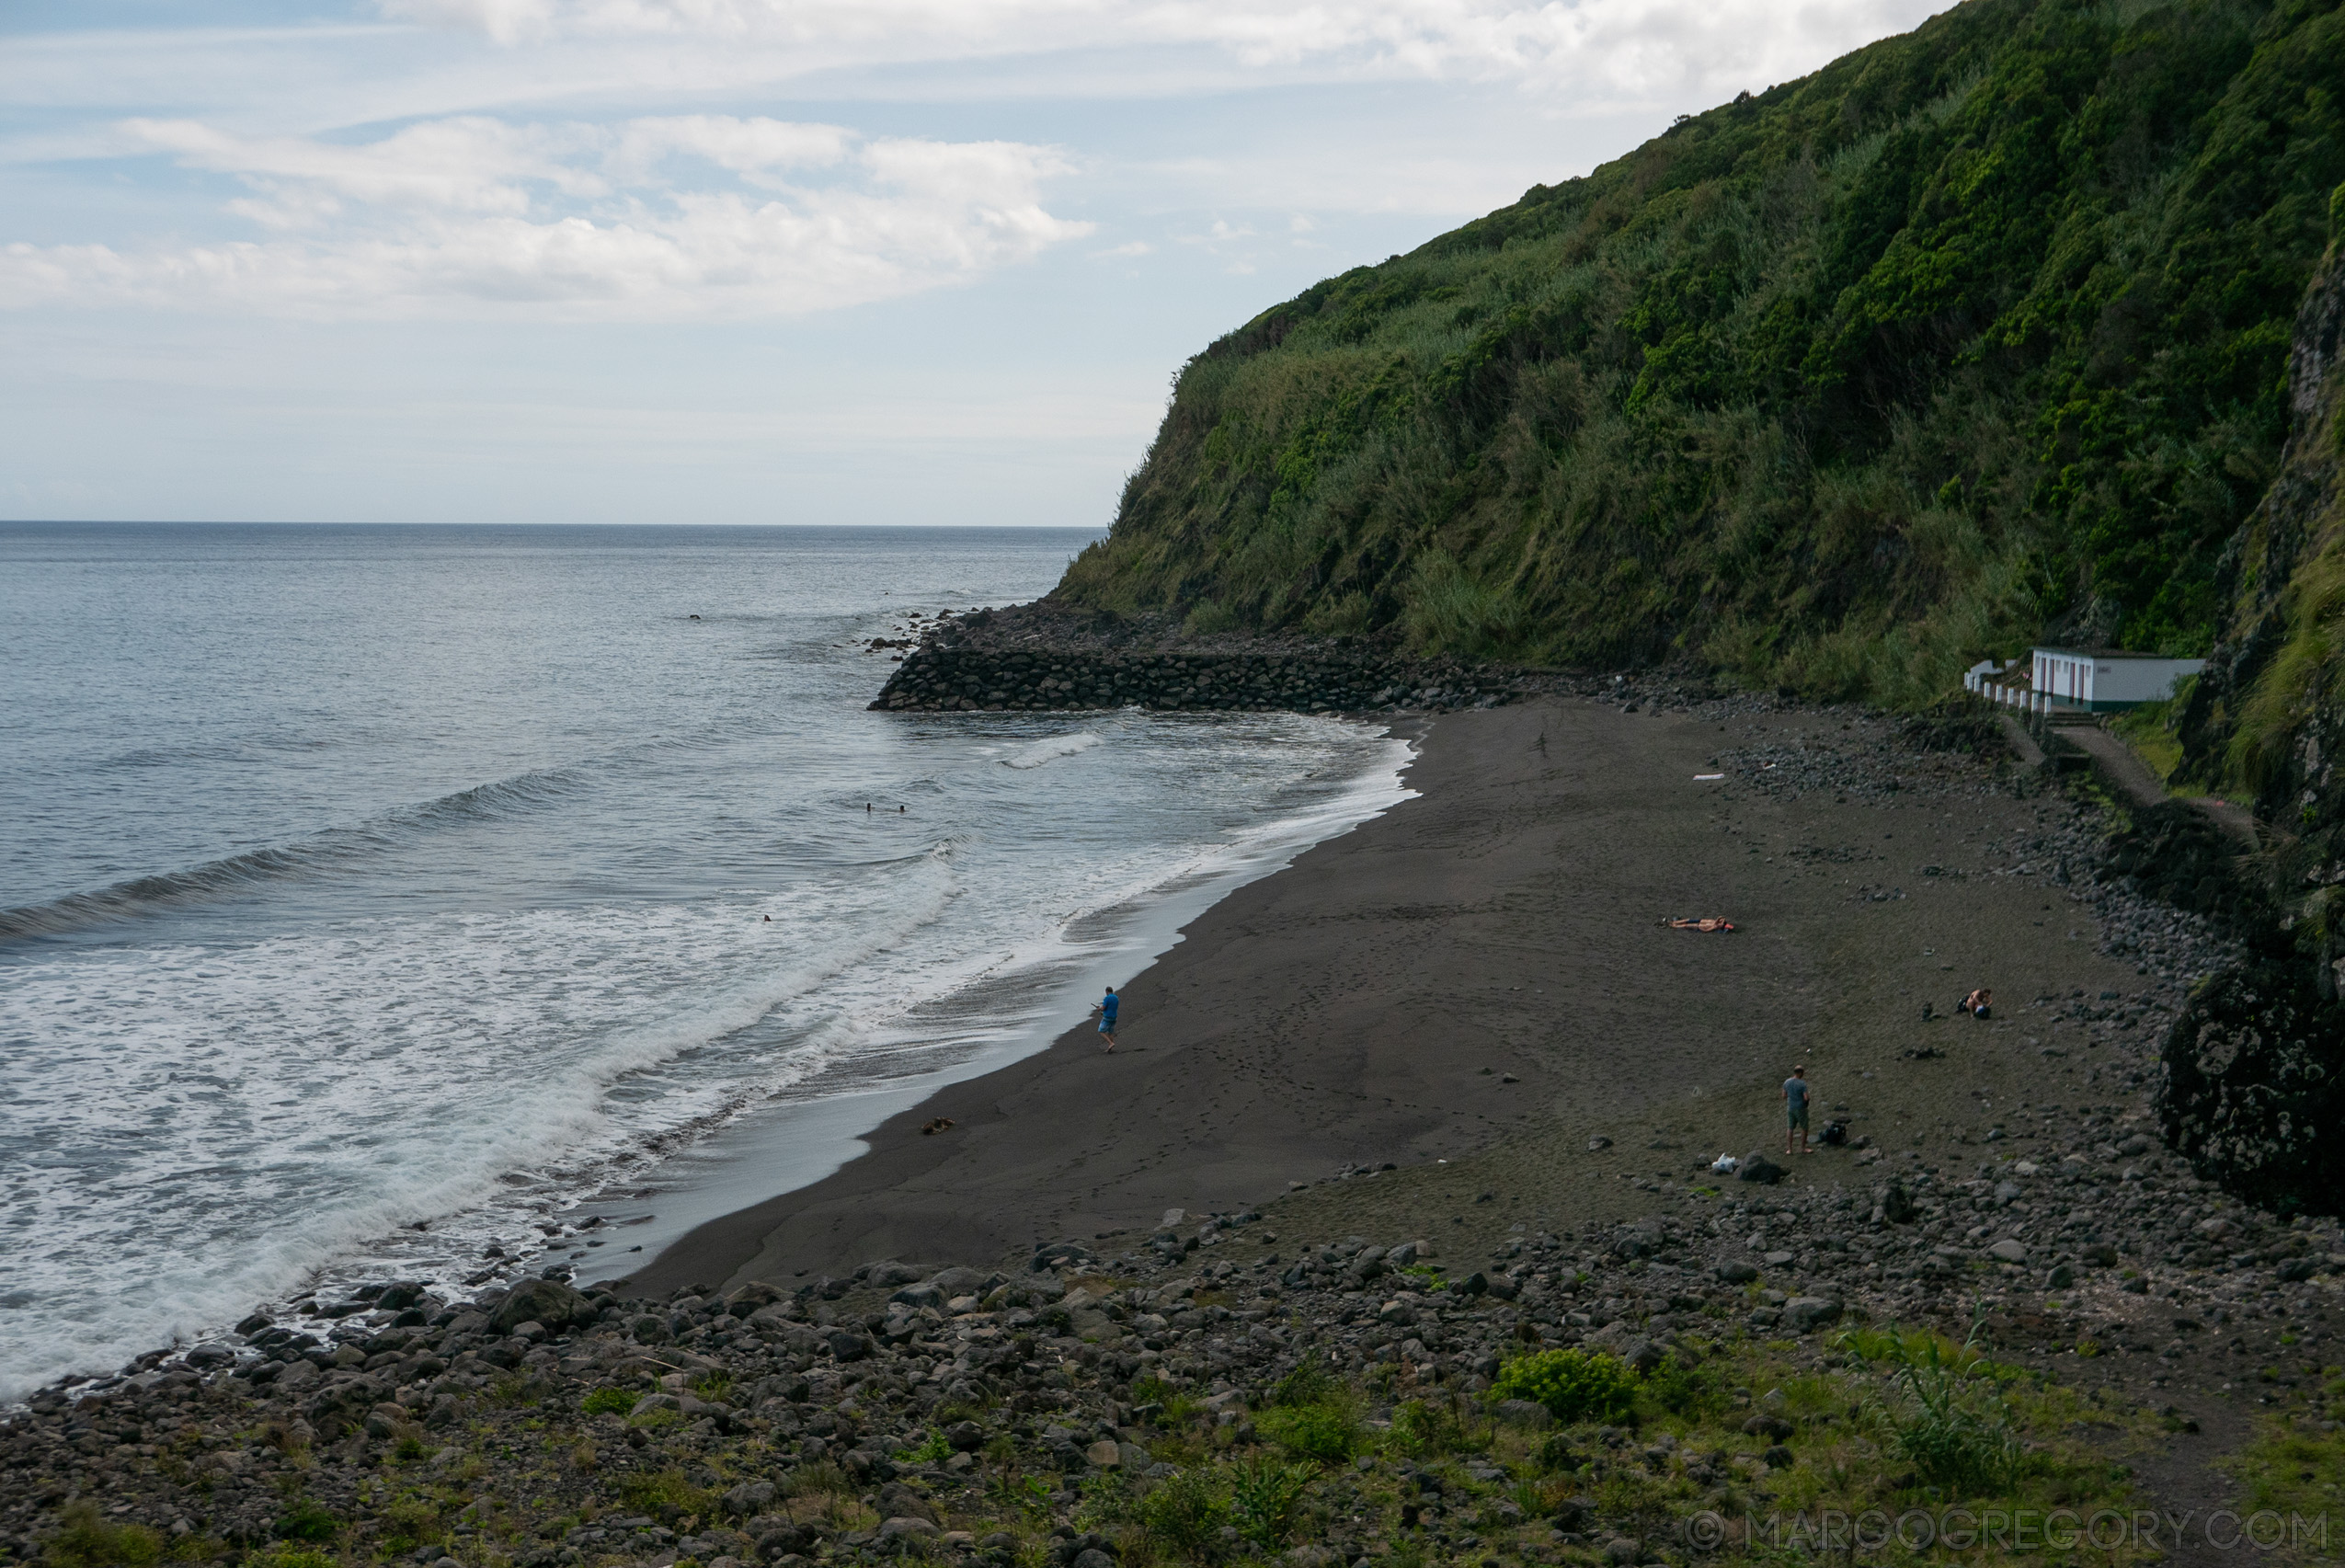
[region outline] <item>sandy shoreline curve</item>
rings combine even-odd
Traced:
[[[1850,1001],[1887,989],[1950,988],[1957,975],[1920,953],[1944,945],[2010,991],[2076,968],[2083,943],[2031,951],[2026,924],[1905,862],[1955,850],[1924,788],[1855,777],[1784,791],[1756,762],[1714,782],[1722,750],[1849,739],[1843,717],[1748,701],[1642,714],[1578,698],[1548,698],[1437,719],[1406,778],[1418,795],[1223,899],[1127,989],[1123,1049],[1107,1056],[1087,1024],[1019,1063],[944,1088],[871,1132],[867,1151],[823,1180],[701,1225],[613,1288],[643,1293],[843,1274],[874,1258],[986,1263],[1036,1243],[1152,1226],[1168,1207],[1207,1213],[1260,1204],[1351,1165],[1424,1166],[1493,1148],[1513,1132],[1585,1125],[1619,1140],[1656,1116],[1723,1118],[1702,1140],[1742,1149],[1768,1136],[1778,1084],[1794,1058],[1827,1052],[1836,1036],[1871,1059],[1902,1004],[1871,1016]],[[1850,940],[1864,927],[1892,928],[1927,887],[1935,901],[1928,942]],[[1667,931],[1661,920],[1722,913],[1742,928],[1724,938]],[[1876,879],[1899,885],[1893,899],[1856,890]],[[936,1116],[956,1124],[941,1137],[918,1132]]]

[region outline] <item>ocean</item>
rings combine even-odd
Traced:
[[[864,711],[921,617],[1044,593],[1090,531],[0,524],[0,1399],[218,1332],[247,1312],[394,1276],[462,1291],[556,1266],[582,1280],[623,1275],[696,1220],[818,1177],[855,1152],[856,1135],[929,1088],[1040,1047],[1219,895],[1400,800],[1406,747],[1378,726],[1311,715],[1109,713],[900,716]]]

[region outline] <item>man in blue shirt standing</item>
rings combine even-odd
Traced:
[[[1809,1086],[1804,1077],[1804,1065],[1797,1065],[1784,1083],[1782,1093],[1787,1113],[1786,1155],[1793,1154],[1793,1136],[1796,1132],[1799,1146],[1797,1152],[1802,1154],[1809,1152]]]
[[[1113,987],[1106,987],[1103,1001],[1095,1009],[1102,1014],[1098,1031],[1105,1039],[1105,1051],[1112,1053],[1115,1047],[1115,1031],[1120,1001]]]

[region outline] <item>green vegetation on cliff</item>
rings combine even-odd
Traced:
[[[1385,262],[1327,280],[1217,342],[1187,364],[1149,458],[1129,482],[1111,536],[1075,562],[1056,597],[1079,606],[1180,612],[1196,631],[1261,625],[1348,633],[1397,626],[1426,648],[1576,664],[1689,656],[1813,692],[1924,701],[1981,654],[2013,651],[2044,629],[2168,652],[2205,653],[2223,631],[2222,555],[2272,477],[2289,419],[2283,375],[2295,313],[2328,236],[2330,193],[2345,177],[2345,13],[2335,0],[2088,5],[2069,0],[1971,0],[1913,32],[1680,124],[1627,156]]]

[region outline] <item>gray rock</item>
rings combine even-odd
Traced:
[[[833,1328],[823,1336],[825,1345],[839,1362],[850,1362],[867,1358],[875,1354],[876,1346],[869,1336],[843,1328]]]
[[[1782,1307],[1782,1322],[1796,1332],[1804,1333],[1836,1322],[1842,1313],[1841,1302],[1828,1298],[1811,1296],[1793,1297]]]
[[[1751,1282],[1758,1277],[1758,1271],[1753,1265],[1738,1260],[1719,1264],[1713,1271],[1719,1279],[1729,1284],[1740,1284]]]
[[[738,1516],[749,1516],[760,1514],[774,1499],[775,1488],[772,1482],[760,1482],[738,1483],[724,1494],[723,1505],[729,1514]]]
[[[2063,1262],[2053,1266],[2044,1276],[2043,1288],[2047,1289],[2064,1289],[2073,1285],[2076,1277],[2075,1269],[2069,1264]]]
[[[1999,1260],[2017,1265],[2026,1265],[2030,1255],[2028,1247],[2017,1239],[2006,1237],[1994,1242],[1985,1249],[1988,1255]]]
[[[509,1333],[520,1324],[532,1322],[550,1328],[564,1326],[581,1317],[590,1320],[598,1314],[578,1292],[557,1280],[528,1279],[516,1286],[497,1307],[488,1325],[498,1333]]]
[[[1001,1276],[964,1266],[945,1268],[930,1278],[928,1283],[943,1293],[948,1299],[956,1296],[983,1293],[1001,1281]]]
[[[1665,1353],[1649,1339],[1641,1338],[1630,1341],[1620,1352],[1620,1359],[1641,1375],[1649,1374],[1659,1367],[1665,1358]]]
[[[1736,1173],[1738,1181],[1771,1185],[1779,1184],[1786,1173],[1785,1169],[1768,1159],[1764,1150],[1754,1150],[1744,1157]]]
[[[1882,1219],[1894,1224],[1908,1224],[1916,1218],[1917,1210],[1910,1194],[1900,1181],[1893,1178],[1875,1191],[1875,1213]]]
[[[1511,1425],[1536,1429],[1546,1427],[1552,1424],[1552,1416],[1545,1406],[1536,1402],[1518,1399],[1507,1399],[1499,1402],[1493,1408],[1494,1418]]]

